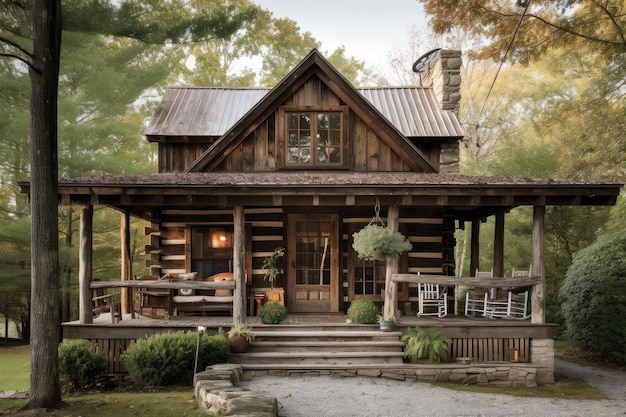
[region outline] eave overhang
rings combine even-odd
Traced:
[[[310,172],[296,173],[165,173],[135,176],[79,178],[59,181],[59,199],[61,205],[105,205],[153,221],[162,209],[225,208],[240,204],[246,207],[345,207],[372,206],[377,199],[383,205],[395,204],[401,207],[432,208],[453,212],[458,220],[468,220],[485,217],[499,211],[522,206],[588,206],[614,205],[624,184],[614,183],[581,183],[501,177],[490,177],[455,174]],[[22,182],[20,186],[23,193],[30,193],[30,183]]]

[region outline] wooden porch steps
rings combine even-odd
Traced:
[[[370,365],[403,364],[403,346],[399,339],[402,332],[384,332],[377,330],[367,330],[337,327],[330,330],[319,330],[307,331],[303,329],[278,326],[270,328],[264,328],[254,331],[255,339],[247,353],[230,355],[230,362],[240,364],[245,369],[307,369]]]

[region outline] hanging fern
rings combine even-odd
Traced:
[[[410,242],[400,232],[392,232],[389,228],[379,225],[373,224],[369,224],[359,231],[353,234],[353,249],[357,252],[359,257],[366,260],[385,260],[389,258],[393,259],[397,258],[404,252],[411,250],[412,246]]]

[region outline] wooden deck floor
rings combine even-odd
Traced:
[[[93,324],[81,324],[77,321],[62,323],[67,332],[71,328],[97,327],[103,329],[139,328],[144,329],[148,328],[161,329],[195,329],[199,326],[204,326],[210,329],[228,328],[233,325],[232,316],[178,316],[162,319],[138,316],[132,319],[130,315],[124,315],[123,320],[117,323],[111,323],[110,315],[106,313],[93,319]],[[469,329],[486,328],[498,329],[507,328],[520,330],[524,328],[555,328],[553,324],[531,324],[529,320],[515,320],[472,318],[464,316],[450,315],[444,318],[405,316],[399,318],[397,325],[400,329],[413,326],[448,328],[458,328],[470,333]],[[346,314],[297,314],[288,314],[288,318],[277,326],[326,327],[346,326]],[[258,316],[248,316],[245,323],[251,327],[267,327],[276,326],[263,324]],[[371,325],[362,325],[350,324],[350,326],[363,326],[379,328],[377,324]]]

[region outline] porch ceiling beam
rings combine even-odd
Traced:
[[[65,205],[110,205],[118,207],[123,206],[175,206],[186,207],[210,205],[215,206],[230,206],[235,202],[243,202],[255,205],[274,205],[288,200],[289,204],[302,205],[310,205],[318,200],[320,205],[360,205],[364,199],[369,206],[371,199],[379,196],[383,199],[401,206],[475,207],[487,206],[512,207],[523,205],[609,205],[614,204],[616,198],[599,196],[585,198],[578,196],[559,197],[555,196],[548,197],[542,196],[502,196],[484,197],[472,195],[458,195],[402,194],[387,193],[355,194],[346,197],[346,193],[309,195],[300,193],[286,193],[278,195],[273,193],[255,194],[206,194],[199,192],[195,194],[165,194],[147,195],[143,194],[97,195],[61,194],[61,203]]]

